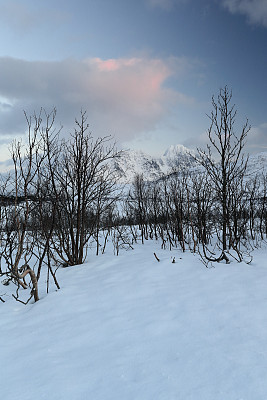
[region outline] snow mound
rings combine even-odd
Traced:
[[[266,304],[267,270],[265,250],[257,251],[252,265],[240,264],[220,264],[215,268],[207,269],[198,258],[189,253],[184,254],[177,250],[171,252],[162,250],[159,243],[147,242],[144,246],[138,245],[134,251],[122,253],[117,257],[107,254],[97,257],[91,256],[88,264],[59,270],[57,275],[62,289],[45,296],[45,287],[41,288],[42,299],[38,303],[25,306],[10,299],[1,305],[1,398],[7,400],[57,399],[72,400],[115,400],[119,399],[136,400],[225,400],[248,399],[266,400],[267,391],[266,371],[267,367]],[[152,252],[156,252],[161,261],[157,262]],[[176,263],[171,263],[171,256],[176,256]]]

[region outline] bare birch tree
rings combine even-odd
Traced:
[[[212,96],[212,103],[213,109],[210,116],[211,124],[208,133],[209,142],[207,146],[206,150],[198,149],[198,161],[205,169],[212,183],[215,196],[219,203],[220,219],[220,226],[222,234],[221,240],[222,254],[216,259],[219,260],[225,257],[225,252],[231,246],[231,242],[227,241],[227,237],[230,236],[229,211],[229,206],[233,180],[240,183],[243,181],[247,166],[248,157],[245,156],[243,152],[247,135],[250,129],[249,123],[247,119],[241,130],[240,134],[235,133],[235,123],[237,111],[234,104],[232,104],[232,93],[226,85],[219,93],[217,100]]]
[[[109,161],[120,155],[118,153],[109,136],[101,138],[95,140],[89,131],[89,127],[87,120],[86,112],[81,112],[80,120],[76,119],[76,128],[69,141],[62,142],[61,153],[58,157],[58,163],[56,167],[50,168],[51,180],[53,184],[54,197],[56,200],[56,220],[53,237],[55,250],[63,262],[69,265],[75,265],[83,263],[86,257],[88,243],[91,237],[96,233],[97,242],[101,215],[110,207],[115,200],[116,185],[116,176]]]

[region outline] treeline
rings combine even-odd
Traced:
[[[113,244],[114,254],[118,255],[121,248],[131,249],[136,242],[152,239],[160,240],[163,248],[187,250],[198,254],[206,266],[211,262],[224,261],[228,263],[233,259],[250,262],[252,249],[267,238],[267,176],[259,173],[250,178],[247,173],[248,158],[244,154],[245,141],[250,128],[246,120],[238,136],[234,130],[236,110],[231,104],[232,94],[226,87],[221,89],[217,98],[212,99],[211,125],[208,131],[208,144],[206,150],[199,149],[196,159],[200,168],[186,171],[177,170],[154,182],[147,182],[145,176],[137,175],[128,191],[118,183],[118,176],[112,161],[121,156],[110,137],[94,139],[89,131],[86,113],[82,112],[75,125],[75,130],[68,140],[60,140],[60,131],[55,131],[55,110],[49,115],[43,111],[32,117],[25,115],[28,127],[28,143],[14,142],[11,149],[13,168],[9,175],[2,175],[0,198],[0,274],[5,277],[3,284],[15,283],[17,288],[13,296],[20,302],[20,289],[27,290],[28,296],[26,303],[33,297],[36,302],[39,298],[38,284],[41,274],[47,273],[47,292],[51,279],[59,289],[56,273],[57,266],[72,266],[85,262],[89,247],[94,245],[96,254],[104,253],[108,242]]]
[[[251,251],[267,238],[267,176],[262,174],[243,182],[239,187],[235,184],[232,191],[228,196],[226,206],[226,224],[225,247],[223,233],[224,215],[222,211],[221,202],[213,188],[213,184],[206,171],[199,173],[180,172],[174,173],[170,176],[155,182],[147,182],[141,174],[135,177],[133,187],[130,191],[125,207],[125,214],[127,218],[124,224],[138,226],[140,240],[144,241],[150,239],[160,240],[162,248],[179,248],[183,251],[189,250],[199,254],[207,266],[209,261],[220,261],[224,259],[229,262],[232,256],[239,261],[251,261]]]

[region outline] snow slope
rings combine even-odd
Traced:
[[[196,164],[193,156],[195,152],[181,145],[171,145],[161,157],[154,157],[141,151],[127,150],[122,153],[121,157],[115,160],[114,163],[115,167],[122,182],[129,183],[133,181],[135,174],[143,174],[146,180],[152,181],[159,178],[175,169],[175,170],[193,168]]]
[[[187,171],[189,170],[197,172],[202,171],[202,167],[198,165],[194,157],[198,154],[192,150],[187,148],[182,145],[176,144],[178,145],[171,145],[161,157],[154,157],[141,151],[128,150],[123,152],[122,156],[114,161],[115,167],[122,183],[132,183],[134,178],[135,174],[144,174],[145,180],[152,181],[158,179],[174,170],[179,171]],[[247,172],[249,177],[267,172],[267,152],[260,152],[262,153],[252,154],[249,158]]]
[[[121,252],[118,258],[108,253],[98,257],[90,256],[88,264],[59,270],[57,275],[62,289],[45,295],[44,286],[41,291],[42,298],[38,303],[25,306],[5,296],[6,304],[0,303],[1,365],[1,398],[5,400],[88,400],[267,400],[267,371],[267,276],[266,249],[255,251],[252,264],[219,264],[208,270],[196,256],[176,250],[169,252],[160,249],[160,245],[154,242],[148,242],[143,246],[138,244],[134,251]],[[157,262],[153,255],[154,250],[161,261]],[[171,256],[176,256],[176,263],[171,263]],[[7,289],[2,286],[0,295]]]
[[[253,174],[251,175],[258,174],[266,174],[267,172],[267,152],[261,152],[259,153],[258,153],[250,155],[249,159],[248,166],[247,170],[248,174]]]

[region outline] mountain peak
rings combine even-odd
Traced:
[[[195,161],[192,155],[194,152],[181,145],[172,145],[167,149],[162,157],[154,157],[141,151],[131,150],[125,151],[120,158],[115,161],[115,167],[121,177],[121,181],[127,182],[131,182],[136,174],[144,174],[145,179],[151,181],[157,179],[173,170],[177,170],[186,169],[194,166]]]
[[[165,152],[163,156],[167,158],[175,158],[180,155],[185,155],[192,154],[193,152],[193,151],[187,148],[183,145],[182,144],[179,144],[175,145],[171,145]]]

